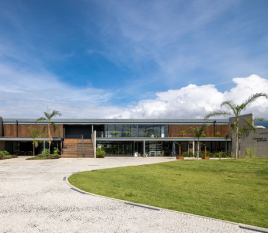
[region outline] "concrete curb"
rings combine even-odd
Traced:
[[[210,220],[219,221],[223,222],[224,223],[232,224],[238,226],[238,227],[243,229],[255,231],[255,232],[268,233],[268,229],[260,227],[238,223],[224,220],[212,218],[204,216],[183,212],[172,210],[162,208],[139,203],[136,203],[128,201],[100,195],[87,192],[76,187],[69,183],[68,179],[71,175],[67,177],[65,177],[65,180],[63,179],[71,188],[71,189],[80,193],[98,197],[104,198],[121,202],[125,204],[131,205],[133,206],[146,208],[148,209],[160,211],[160,210],[165,211],[174,212],[172,213],[177,213],[190,216],[202,218]]]

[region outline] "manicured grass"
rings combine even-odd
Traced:
[[[268,228],[268,159],[254,158],[255,159],[221,160],[178,161],[141,166],[127,167],[90,171],[78,173],[69,177],[69,182],[73,185],[88,192],[110,197],[156,206],[168,209],[174,210],[236,222]]]

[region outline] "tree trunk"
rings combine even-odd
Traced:
[[[50,126],[50,123],[48,120],[48,130],[49,144],[49,152],[48,157],[50,154],[51,140]]]
[[[235,159],[239,158],[238,157],[239,144],[238,135],[238,117],[236,120],[236,146],[235,155]]]
[[[199,160],[199,140],[198,138],[197,151],[197,160]]]
[[[33,141],[33,156],[35,156],[35,146]]]

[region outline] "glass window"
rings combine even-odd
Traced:
[[[130,126],[131,125],[122,125],[122,137],[127,137],[131,135]]]
[[[131,125],[131,137],[138,137],[138,125]]]
[[[151,137],[153,134],[153,125],[146,125],[145,137]]]
[[[169,134],[168,129],[168,125],[165,125],[161,127],[164,127],[164,137],[168,137],[168,132]]]
[[[115,129],[115,125],[108,125],[108,137],[114,137],[115,136],[114,133]]]
[[[116,125],[115,129],[116,127],[116,132],[119,133],[115,136],[118,137],[122,137],[122,135],[123,125],[119,124],[117,125]]]
[[[108,137],[108,125],[106,125],[104,126],[105,130],[105,137]]]
[[[143,125],[139,125],[138,128],[138,136],[141,137],[145,137],[145,126]]]
[[[154,125],[153,131],[154,129],[153,133],[155,137],[161,137],[160,132],[161,134],[161,126],[159,125]]]

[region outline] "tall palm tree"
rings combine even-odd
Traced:
[[[192,135],[192,137],[197,138],[198,141],[197,146],[197,159],[199,159],[199,145],[200,137],[204,137],[205,136],[204,132],[207,127],[207,125],[205,124],[200,127],[196,126],[197,127],[193,128],[191,126],[190,131]]]
[[[36,139],[42,137],[45,133],[45,125],[42,129],[40,133],[39,130],[37,128],[33,128],[31,125],[29,128],[28,126],[28,135],[31,139],[32,137],[33,143],[32,142],[33,146],[33,156],[35,156],[35,148],[37,148],[39,144],[40,141],[39,141]]]
[[[212,112],[206,115],[204,119],[206,120],[210,118],[210,117],[219,116],[233,116],[235,117],[235,121],[232,125],[233,131],[230,132],[235,132],[236,136],[236,142],[235,159],[239,158],[238,157],[239,130],[239,128],[241,133],[243,132],[242,128],[238,123],[239,117],[241,116],[241,112],[245,110],[248,106],[250,104],[260,97],[265,97],[267,100],[268,96],[266,93],[256,93],[243,102],[242,104],[238,105],[232,101],[224,101],[221,105],[221,107],[226,107],[228,111],[220,111],[220,110]],[[255,125],[254,124],[253,122],[246,121],[247,128],[248,129],[244,128],[244,132],[245,130],[249,132],[251,127]],[[246,136],[246,134],[243,134],[244,135]]]
[[[53,127],[54,133],[57,129],[58,133],[58,134],[60,138],[60,133],[58,128],[56,124],[50,120],[55,116],[59,116],[63,115],[58,111],[54,110],[53,111],[52,113],[48,112],[50,111],[44,112],[45,117],[41,117],[36,120],[36,124],[40,121],[47,121],[48,125],[47,124],[47,129],[49,141],[49,155],[50,153],[50,149],[52,140],[51,131],[51,124]]]

